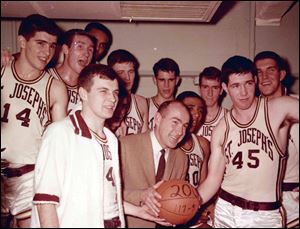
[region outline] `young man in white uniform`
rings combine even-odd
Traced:
[[[252,61],[242,56],[233,56],[222,65],[222,86],[233,102],[233,107],[224,117],[214,129],[211,141],[211,153],[207,177],[198,189],[204,204],[209,199],[221,188],[215,210],[215,227],[283,227],[283,220],[281,214],[281,185],[286,157],[285,151],[287,144],[287,137],[290,125],[299,121],[299,100],[285,96],[269,100],[255,97],[256,80],[256,70]]]
[[[285,177],[283,183],[282,203],[285,210],[286,216],[286,227],[299,227],[299,123],[292,125],[289,135],[288,150],[288,158],[286,168]],[[287,88],[284,87],[284,83],[286,76],[287,72],[284,66],[283,60],[277,53],[270,51],[264,51],[259,53],[255,56],[254,61],[258,74],[258,84],[261,95],[270,99],[282,96],[287,95]]]
[[[12,214],[18,227],[29,227],[30,222],[33,192],[33,172],[40,144],[44,130],[49,123],[63,119],[66,115],[66,109],[68,98],[64,84],[55,79],[44,70],[54,55],[56,48],[58,36],[60,36],[61,32],[60,28],[51,20],[41,15],[35,14],[27,17],[23,20],[19,28],[18,37],[18,41],[21,49],[20,54],[17,59],[6,65],[1,67],[1,214]],[[2,168],[2,162],[6,162],[5,168]]]
[[[114,51],[110,53],[107,59],[108,66],[112,67],[114,70],[124,82],[126,88],[129,94],[130,106],[127,114],[125,118],[126,132],[123,135],[142,133],[148,130],[147,119],[148,121],[148,108],[147,104],[146,99],[142,96],[135,94],[137,84],[138,80],[138,69],[139,65],[138,61],[135,56],[126,50],[119,49]]]
[[[104,125],[106,119],[112,117],[118,101],[119,88],[116,73],[110,68],[105,65],[90,65],[83,69],[79,76],[79,93],[82,100],[82,110],[78,110],[60,122],[54,123],[46,130],[37,160],[35,175],[35,194],[33,200],[32,227],[81,227],[116,228],[125,226],[123,204],[121,192],[121,184],[118,151],[118,141],[115,135],[108,129]],[[145,208],[137,208],[125,202],[125,210],[130,214],[134,214],[153,220],[160,219],[148,215]]]
[[[215,67],[210,66],[204,69],[199,75],[199,89],[201,97],[205,100],[207,111],[207,113],[205,117],[205,121],[198,131],[197,135],[203,136],[210,141],[212,132],[214,128],[223,117],[227,110],[220,105],[222,97],[223,91],[221,84],[221,71]]]
[[[167,58],[161,58],[158,62],[154,64],[153,69],[154,76],[153,77],[153,81],[157,89],[157,94],[151,98],[147,98],[147,102],[149,109],[148,126],[151,131],[154,126],[154,117],[159,107],[163,102],[173,100],[175,99],[175,95],[176,87],[179,82],[180,70],[178,65],[173,59]]]

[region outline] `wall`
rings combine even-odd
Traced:
[[[117,49],[126,49],[133,53],[140,61],[140,72],[141,78],[138,93],[147,97],[154,95],[156,90],[152,81],[152,67],[160,58],[169,57],[173,59],[179,64],[181,71],[182,83],[178,91],[191,90],[198,92],[198,86],[194,84],[194,78],[197,77],[204,67],[211,66],[221,67],[224,61],[233,55],[242,55],[251,58],[259,51],[268,49],[277,51],[289,60],[293,74],[299,76],[299,7],[299,3],[296,3],[290,12],[284,16],[281,25],[276,27],[254,27],[254,19],[253,2],[247,1],[235,1],[231,9],[215,24],[191,23],[177,23],[113,22],[102,22],[111,29],[114,37],[114,41],[110,51]],[[19,22],[1,21],[1,47],[13,46],[11,38],[15,32]],[[87,22],[73,21],[57,21],[59,25],[65,29],[78,28],[84,28]],[[223,105],[230,107],[231,102],[226,98]],[[295,93],[299,93],[298,86],[294,86]],[[102,63],[107,63],[105,58]]]

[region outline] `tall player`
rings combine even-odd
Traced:
[[[293,124],[290,130],[288,146],[288,157],[284,181],[282,189],[283,189],[282,203],[284,207],[286,214],[286,227],[290,228],[293,227],[299,227],[299,124]],[[255,56],[254,61],[258,74],[258,84],[261,95],[270,99],[282,96],[287,95],[287,88],[285,88],[283,83],[287,73],[282,59],[277,53],[270,51],[264,51],[259,53]]]
[[[93,57],[94,49],[96,43],[96,39],[94,37],[83,30],[79,29],[71,29],[64,33],[61,39],[62,49],[62,53],[64,56],[64,60],[62,64],[57,67],[48,70],[55,78],[61,81],[66,85],[69,97],[68,109],[68,113],[76,109],[81,106],[80,102],[81,103],[78,92],[78,82],[79,74],[84,67],[91,63]]]
[[[211,136],[213,129],[223,117],[226,111],[226,109],[221,106],[221,102],[223,90],[221,84],[221,71],[215,67],[210,66],[204,69],[199,75],[199,89],[201,97],[205,100],[206,105],[207,109],[207,112],[204,124],[203,124],[197,134],[204,137],[210,141]]]
[[[167,58],[163,58],[153,65],[153,71],[154,75],[153,80],[157,88],[157,94],[151,98],[147,98],[147,101],[149,109],[148,126],[152,130],[154,126],[154,117],[160,105],[161,104],[166,101],[170,101],[175,99],[176,87],[179,82],[180,70],[178,65],[173,59]]]
[[[123,207],[119,166],[118,141],[115,135],[104,126],[106,118],[111,118],[117,105],[119,89],[117,80],[118,76],[113,70],[105,65],[95,65],[91,64],[83,69],[79,76],[79,93],[82,100],[82,110],[78,110],[62,121],[54,123],[46,130],[37,160],[35,175],[35,192],[33,200],[34,205],[31,226],[35,227],[72,228],[77,227],[112,228],[125,227],[123,212],[159,222],[163,221],[148,214],[145,207],[137,207],[125,202]]]
[[[290,125],[295,122],[299,122],[299,100],[286,96],[275,98],[271,100],[255,97],[256,80],[256,70],[252,61],[242,56],[233,56],[222,65],[222,87],[229,95],[233,103],[233,107],[224,117],[215,128],[211,140],[211,153],[207,177],[198,190],[204,203],[216,193],[221,186],[215,210],[215,227],[263,227],[270,228],[283,226],[282,216],[280,212],[281,184],[283,177],[286,154],[287,138]]]
[[[33,192],[33,172],[43,131],[50,122],[57,121],[65,117],[68,98],[64,84],[55,79],[44,70],[45,67],[53,57],[56,47],[58,37],[61,33],[60,28],[51,20],[41,15],[35,14],[27,17],[23,20],[19,28],[18,35],[18,41],[21,49],[19,57],[14,61],[7,65],[1,68],[1,164],[3,160],[8,163],[8,167],[1,171],[1,213],[9,211],[14,216],[18,227],[29,227],[30,222]]]
[[[142,133],[148,130],[147,119],[148,121],[148,108],[146,100],[143,96],[138,95],[133,93],[137,90],[136,89],[138,81],[138,69],[139,65],[138,61],[135,56],[126,50],[119,49],[114,51],[109,54],[107,61],[108,65],[113,68],[124,82],[127,90],[129,94],[130,106],[129,110],[125,118],[125,123],[127,127],[127,131],[126,135],[129,134],[133,134]]]

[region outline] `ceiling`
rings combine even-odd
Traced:
[[[230,4],[230,2],[223,1],[86,1],[82,3],[75,1],[1,1],[1,17],[10,18],[23,18],[34,13],[38,13],[54,19],[102,20],[129,21],[162,21],[185,22],[199,22],[210,23],[217,10],[222,11],[224,5]],[[255,5],[256,15],[256,25],[260,26],[265,25],[279,25],[282,17],[291,7],[297,1],[257,1]]]

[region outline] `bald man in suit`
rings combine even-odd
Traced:
[[[160,166],[161,154],[161,150],[164,149],[165,167],[161,180],[179,179],[184,180],[188,166],[188,161],[185,153],[176,146],[183,138],[189,125],[190,117],[189,112],[183,103],[176,101],[167,101],[160,106],[154,118],[155,124],[154,130],[139,134],[126,136],[120,138],[121,146],[121,153],[122,173],[124,193],[124,199],[129,202],[136,205],[141,205],[145,204],[154,211],[158,211],[157,205],[159,199],[159,195],[155,190],[161,183],[157,178],[157,173]],[[129,228],[134,227],[140,227],[155,228],[155,223],[139,219],[135,217],[127,216],[127,225]]]

